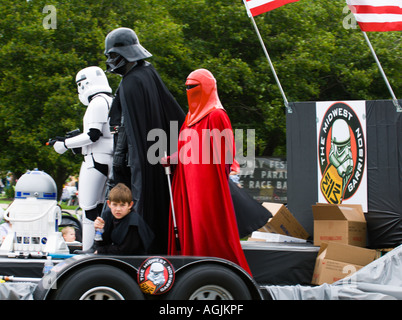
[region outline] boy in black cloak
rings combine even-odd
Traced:
[[[134,31],[128,28],[119,28],[110,32],[105,38],[105,54],[107,58],[107,71],[121,75],[122,79],[113,102],[110,113],[110,126],[116,128],[114,157],[113,162],[113,183],[123,182],[132,190],[134,204],[132,209],[141,216],[153,231],[155,238],[149,252],[155,254],[167,254],[169,204],[170,200],[165,172],[159,161],[148,161],[147,156],[148,151],[155,141],[148,141],[148,133],[153,129],[161,129],[166,135],[167,140],[166,151],[170,150],[170,126],[172,121],[180,129],[185,117],[184,112],[167,88],[152,65],[143,60],[152,56],[145,48],[141,46]],[[174,143],[172,147],[176,147],[178,143]]]
[[[132,210],[133,203],[130,189],[121,182],[111,189],[107,203],[110,209],[104,212],[104,220],[100,216],[95,220],[94,225],[95,229],[104,229],[102,237],[103,241],[96,241],[96,254],[129,255],[138,255],[146,253],[153,238],[152,232],[141,217],[137,213]]]

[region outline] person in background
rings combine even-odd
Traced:
[[[65,227],[64,227],[61,232],[62,232],[62,235],[66,243],[67,242],[74,242],[76,239],[76,233],[74,228],[69,226]]]
[[[8,234],[8,233],[12,231],[12,225],[8,220],[4,219],[3,218],[4,211],[1,207],[0,210],[0,245]],[[4,221],[3,223],[1,222]]]

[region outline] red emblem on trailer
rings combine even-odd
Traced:
[[[174,268],[170,262],[166,259],[162,257],[151,257],[145,260],[141,265],[138,270],[137,278],[140,289],[146,294],[157,295],[165,293],[170,290],[174,282],[175,276]]]

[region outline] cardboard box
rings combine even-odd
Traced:
[[[257,231],[275,233],[298,238],[302,239],[306,239],[310,236],[303,227],[283,204],[277,203],[264,202],[262,205],[268,210],[270,211],[273,217],[269,219],[267,223],[261,228]]]
[[[345,205],[321,204],[312,205],[312,209],[314,218],[314,245],[320,246],[323,241],[327,242],[332,241],[362,247],[366,247],[366,222],[361,205]]]
[[[376,252],[377,251],[334,242],[327,243],[322,243],[317,257],[313,275],[312,284],[316,285],[320,285],[324,283],[330,284],[352,274],[361,269],[361,268],[375,260]]]

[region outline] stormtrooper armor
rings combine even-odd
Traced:
[[[87,109],[83,119],[83,133],[70,138],[67,138],[63,141],[57,141],[54,145],[55,151],[61,154],[68,149],[80,149],[84,157],[79,176],[79,203],[84,212],[82,224],[83,226],[83,250],[87,250],[92,247],[95,232],[93,224],[97,216],[101,213],[101,209],[103,205],[107,179],[108,179],[112,163],[113,147],[113,138],[110,132],[109,123],[109,110],[112,102],[111,91],[107,78],[103,70],[98,67],[89,67],[77,72],[76,81],[78,88],[79,100],[85,105],[87,105]]]

